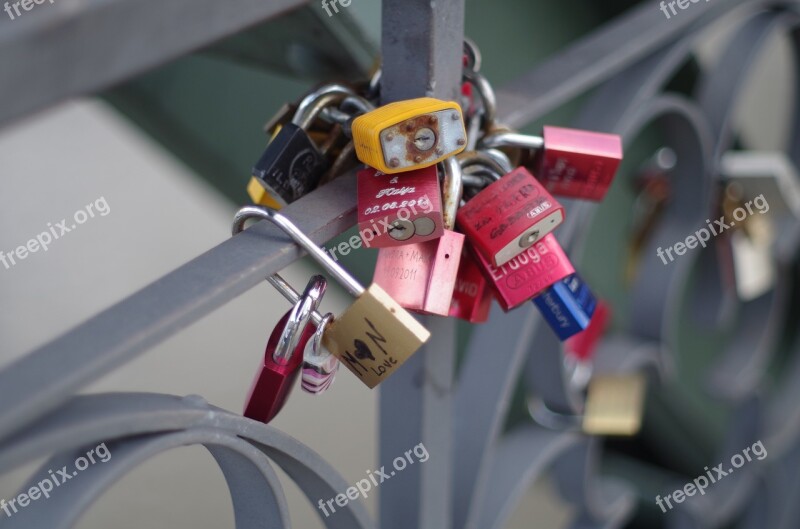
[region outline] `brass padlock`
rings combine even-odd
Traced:
[[[593,376],[589,383],[582,427],[584,432],[591,435],[620,436],[633,436],[641,429],[646,393],[646,382],[644,374],[630,373],[628,374],[597,374]]]
[[[389,104],[355,118],[350,126],[357,156],[360,161],[387,174],[391,174],[429,167],[464,150],[468,142],[461,108],[458,103],[429,98],[419,98]]]
[[[248,219],[255,218],[270,221],[282,229],[333,277],[338,281],[357,299],[343,314],[330,323],[323,337],[323,344],[332,353],[352,372],[370,388],[374,388],[395,371],[430,338],[430,332],[416,320],[375,283],[366,289],[332,259],[287,218],[274,209],[255,206],[247,206],[238,211],[234,219],[233,234],[238,233]],[[321,316],[315,313],[314,320],[321,321]]]

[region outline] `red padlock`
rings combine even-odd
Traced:
[[[251,419],[267,423],[275,417],[283,407],[299,375],[303,361],[305,347],[314,335],[315,326],[309,323],[312,311],[316,310],[326,287],[326,282],[323,276],[313,276],[300,301],[278,322],[269,339],[261,366],[251,386],[246,402],[243,415]]]
[[[583,331],[569,338],[565,342],[565,348],[566,352],[582,363],[590,362],[597,346],[608,326],[612,315],[610,306],[602,300],[598,300],[596,308],[587,328]]]
[[[422,313],[444,316],[449,314],[464,243],[464,235],[452,231],[456,213],[463,191],[460,166],[452,156],[443,162],[445,169],[444,185],[445,191],[444,233],[440,239],[423,243],[407,245],[395,248],[384,248],[379,251],[373,281],[381,287],[404,308]]]
[[[361,237],[366,247],[384,248],[433,240],[441,237],[444,230],[442,216],[441,196],[436,165],[391,176],[372,168],[364,169],[357,174],[358,198],[358,221]]]
[[[465,320],[474,323],[482,323],[487,321],[489,317],[493,295],[493,291],[471,253],[465,250],[462,257],[458,272],[454,291],[449,313],[449,316]]]
[[[507,174],[481,191],[459,210],[457,218],[458,225],[478,253],[497,267],[510,261],[547,235],[564,221],[564,209],[550,194],[538,180],[524,168],[520,167]]]
[[[531,300],[551,285],[575,273],[574,268],[553,234],[548,234],[541,240],[507,263],[499,267],[494,266],[477,251],[473,252],[480,267],[489,282],[493,285],[496,297],[503,310],[507,312]]]
[[[559,127],[545,126],[542,137],[532,136],[509,132],[498,132],[485,137],[480,141],[484,147],[499,148],[520,148],[527,153],[522,162],[528,168],[543,182],[548,191],[555,195],[595,201],[602,200],[612,183],[617,170],[623,158],[623,147],[620,135]]]

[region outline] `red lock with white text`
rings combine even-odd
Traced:
[[[307,343],[314,337],[315,326],[309,323],[312,312],[316,310],[326,287],[326,280],[321,276],[314,276],[309,283],[300,301],[280,320],[270,336],[261,366],[252,384],[247,398],[243,415],[254,420],[267,423],[275,417],[283,407],[299,375],[303,361],[304,353]]]
[[[564,221],[564,209],[548,192],[540,182],[524,168],[520,167],[507,174],[481,191],[459,210],[457,218],[458,226],[468,238],[474,249],[495,266],[500,266],[508,262],[551,232]]]
[[[481,143],[486,147],[501,148],[505,147],[523,149],[523,165],[531,169],[553,195],[595,201],[601,201],[611,185],[623,157],[622,139],[619,135],[551,126],[544,126],[542,137],[531,136],[510,132],[499,132],[485,137]]]
[[[452,156],[443,162],[445,167],[444,189],[445,193],[444,234],[438,240],[392,248],[384,248],[379,251],[373,281],[380,286],[404,308],[422,313],[447,316],[449,312],[464,244],[464,235],[452,231],[456,213],[463,191],[460,166]]]
[[[462,257],[458,272],[450,309],[449,316],[465,320],[474,323],[482,323],[487,321],[489,317],[493,295],[493,291],[471,253],[465,250]]]
[[[553,234],[548,234],[544,238],[504,265],[497,267],[493,265],[476,251],[473,254],[485,275],[494,288],[496,298],[505,312],[509,311],[529,301],[555,283],[575,273],[574,268]]]
[[[358,195],[358,220],[361,237],[366,247],[384,248],[429,241],[440,238],[444,230],[442,216],[441,193],[436,165],[425,168],[410,171],[400,174],[388,175],[370,167],[357,173]]]

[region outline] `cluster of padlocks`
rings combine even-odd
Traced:
[[[565,210],[556,197],[601,202],[622,160],[622,139],[617,135],[547,126],[540,137],[524,135],[495,123],[495,94],[480,70],[480,55],[473,45],[466,42],[461,102],[422,98],[378,106],[380,73],[361,87],[328,84],[311,92],[296,105],[285,105],[266,128],[272,139],[256,165],[247,190],[256,205],[243,208],[236,217],[234,232],[241,231],[246,219],[259,218],[274,221],[358,299],[342,316],[320,315],[316,310],[325,289],[325,279],[315,275],[302,295],[276,275],[269,280],[294,306],[271,335],[264,362],[252,388],[244,415],[268,422],[280,409],[299,373],[305,390],[318,394],[330,386],[340,361],[371,389],[391,374],[429,338],[429,332],[407,312],[459,318],[472,323],[486,322],[493,299],[507,312],[532,301],[577,364],[588,362],[609,318],[609,306],[597,299],[575,269],[553,233],[565,219]],[[277,210],[344,172],[361,166],[357,173],[359,238],[364,246],[379,249],[373,284],[366,290]]]

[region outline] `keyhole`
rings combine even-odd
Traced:
[[[436,137],[434,132],[430,128],[424,127],[417,130],[414,139],[414,143],[417,148],[421,151],[427,151],[432,149],[435,145]]]

